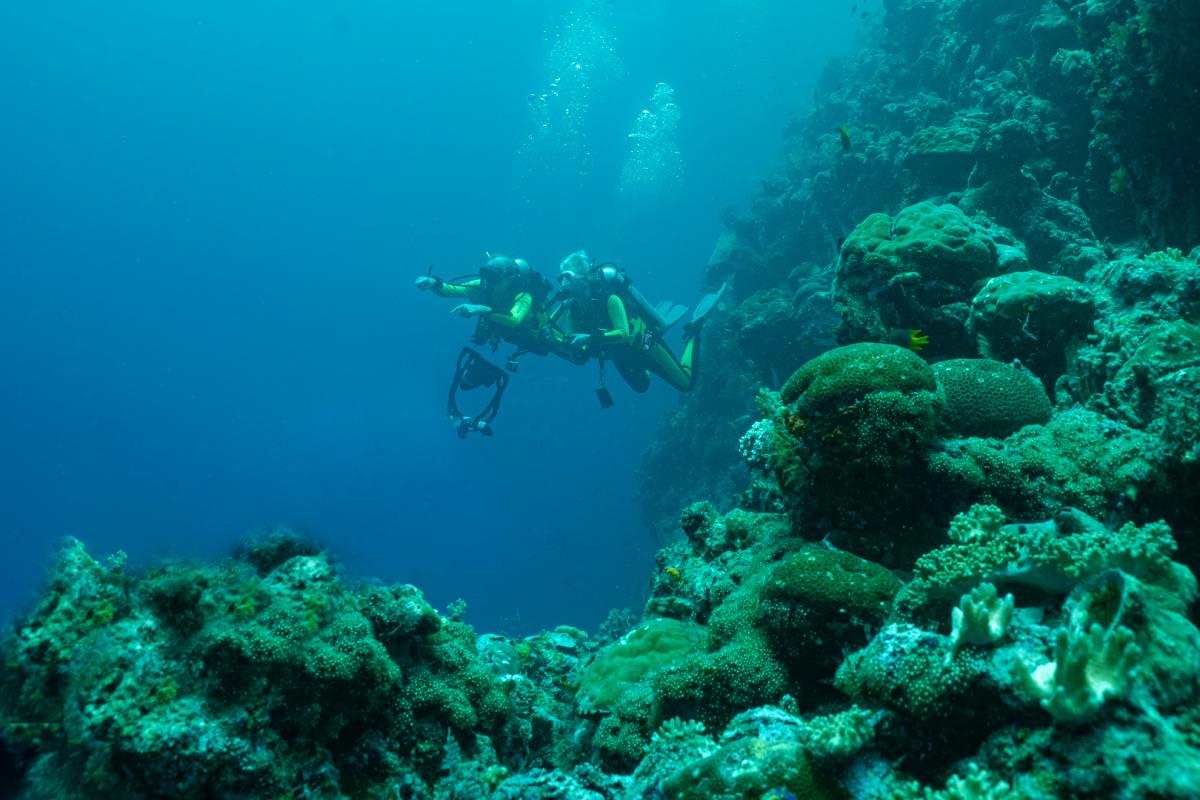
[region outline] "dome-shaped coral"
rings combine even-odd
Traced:
[[[861,343],[831,350],[806,363],[787,381],[780,396],[785,405],[778,413],[777,428],[779,451],[773,461],[780,485],[805,535],[823,533],[830,526],[865,532],[885,521],[895,510],[896,500],[908,494],[906,482],[922,458],[933,435],[942,400],[931,368],[911,351],[892,345]],[[860,554],[877,555],[878,541]]]
[[[849,234],[841,250],[834,283],[833,304],[841,320],[838,331],[839,342],[888,341],[891,329],[921,328],[931,335],[931,348],[943,355],[974,355],[975,347],[964,327],[974,283],[1000,272],[1000,252],[991,231],[953,205],[922,202],[901,210],[895,217],[880,213],[869,215]]]
[[[1094,294],[1085,284],[1062,275],[1051,275],[1036,271],[1025,271],[1003,275],[989,280],[971,302],[969,327],[977,336],[980,351],[983,355],[1000,360],[1020,359],[1050,386],[1065,369],[1065,350],[1071,343],[1084,337],[1092,331],[1096,305]]]
[[[945,429],[954,435],[1002,438],[1030,424],[1043,424],[1050,419],[1051,403],[1041,384],[1030,374],[1010,364],[986,359],[953,359],[934,364],[932,369],[946,401],[941,421]]]

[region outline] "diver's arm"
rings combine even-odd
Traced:
[[[614,344],[632,344],[632,330],[623,301],[617,295],[610,295],[606,303],[609,320],[611,328],[589,334],[573,332],[570,337],[570,344],[575,347],[585,347],[589,349]]]
[[[443,282],[439,279],[430,289],[433,293],[442,297],[453,298],[461,298],[468,297],[471,292],[478,289],[480,285],[479,279],[474,279],[462,284],[455,284]]]
[[[543,330],[549,342],[552,353],[576,365],[585,364],[590,356],[583,347],[576,347],[572,345],[576,335],[569,306],[561,305],[551,313]]]
[[[532,296],[527,292],[522,292],[517,295],[511,308],[508,313],[492,312],[487,315],[487,319],[500,325],[514,328],[522,325],[530,313],[532,305]]]
[[[607,311],[612,328],[602,333],[600,337],[605,344],[630,344],[632,340],[632,329],[624,303],[616,294],[608,296],[607,305]]]

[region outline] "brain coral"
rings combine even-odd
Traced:
[[[683,658],[695,648],[698,636],[689,625],[672,619],[661,618],[645,622],[603,652],[589,665],[580,678],[578,700],[579,706],[585,713],[600,710],[606,710],[616,703],[624,693],[663,668]]]
[[[874,392],[895,391],[905,393],[936,390],[937,384],[930,367],[916,354],[899,346],[871,343],[860,343],[831,350],[807,362],[788,379],[781,392],[783,402],[813,414],[831,412],[863,398]]]
[[[911,351],[892,345],[861,343],[831,350],[809,361],[789,378],[780,395],[784,405],[777,415],[778,449],[774,464],[779,484],[797,522],[812,535],[829,526],[865,530],[895,511],[895,500],[909,494],[905,482],[924,455],[934,432],[942,400],[931,368]],[[862,555],[875,558],[879,554],[869,547]]]
[[[925,329],[931,336],[931,347],[943,354],[973,355],[976,347],[964,327],[975,282],[1001,272],[998,246],[991,233],[954,206],[925,202],[903,209],[894,218],[879,213],[870,215],[849,234],[841,250],[834,283],[833,304],[841,320],[838,330],[839,342],[888,341],[891,329]]]
[[[820,667],[821,656],[830,656],[834,664],[850,643],[865,644],[864,632],[881,624],[890,610],[892,600],[903,584],[889,570],[850,553],[810,544],[775,565],[764,584],[756,603],[756,625],[765,631],[774,650],[788,659],[808,667]]]
[[[954,435],[1002,438],[1029,424],[1043,424],[1050,419],[1051,404],[1041,384],[1028,373],[1012,365],[987,359],[952,359],[933,364],[932,369],[945,398],[945,406],[941,419],[945,428]]]

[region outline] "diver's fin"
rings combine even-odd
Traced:
[[[676,304],[670,301],[662,301],[656,306],[656,310],[662,319],[664,324],[664,331],[675,325],[687,312],[687,307],[682,305]]]
[[[720,300],[727,287],[727,281],[715,292],[704,296],[697,305],[690,322],[691,326],[696,327],[704,320]]]

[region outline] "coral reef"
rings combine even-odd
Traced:
[[[763,637],[801,720],[838,698],[811,688],[833,674],[836,690],[874,720],[869,744],[844,761],[827,761],[808,739],[809,756],[856,797],[1179,797],[1200,793],[1196,628],[1189,619],[1200,560],[1200,532],[1193,509],[1200,500],[1200,237],[1195,150],[1182,131],[1200,122],[1200,100],[1184,61],[1200,34],[1200,13],[1178,0],[1076,1],[888,0],[872,45],[826,69],[811,112],[793,122],[781,163],[744,211],[730,211],[706,280],[734,280],[727,340],[743,329],[777,352],[747,360],[731,346],[712,349],[706,367],[720,378],[700,384],[663,427],[644,468],[646,497],[680,497],[671,466],[704,458],[707,475],[687,474],[687,490],[724,508],[780,513],[772,563],[756,564],[754,538],[689,550],[688,573],[710,590],[683,585],[673,591],[726,642]],[[803,627],[823,605],[772,583],[806,558],[806,546],[855,557],[857,575],[885,566],[904,586],[866,597],[893,598],[887,614],[859,614],[867,636],[839,629],[846,656],[826,649],[827,621],[816,637]],[[830,301],[838,347],[799,325],[796,270]],[[738,421],[739,450],[697,449],[696,431],[722,432],[729,419]],[[757,593],[763,610],[791,607],[787,622],[743,611],[739,599]],[[738,497],[723,481],[750,470],[749,487]],[[708,505],[704,524],[715,530],[732,517]],[[647,513],[662,528],[662,508]]]
[[[670,418],[644,460],[642,496],[648,522],[668,534],[673,509],[705,497],[726,507],[739,499],[729,480],[741,465],[724,432],[736,420],[739,436],[755,419],[751,399],[758,384],[777,389],[788,372],[828,348],[829,310],[841,344],[865,341],[903,343],[913,329],[929,334],[922,357],[1020,359],[1064,409],[1077,402],[1138,430],[1154,427],[1147,452],[1179,448],[1153,467],[1166,484],[1143,518],[1194,503],[1197,421],[1179,398],[1194,396],[1190,366],[1154,355],[1165,350],[1152,344],[1135,354],[1152,328],[1180,322],[1166,337],[1170,348],[1188,337],[1181,323],[1195,324],[1200,282],[1191,249],[1200,243],[1197,167],[1186,131],[1200,123],[1200,105],[1186,63],[1189,43],[1200,37],[1199,16],[1180,0],[1129,0],[1004,4],[983,0],[888,0],[872,41],[852,57],[830,64],[818,84],[812,111],[795,119],[778,169],[766,178],[747,211],[730,211],[706,275],[712,285],[733,278],[732,302],[721,340],[706,352],[705,379]],[[744,327],[776,351],[749,359],[735,343]],[[1152,386],[1130,379],[1151,359]],[[798,312],[811,311],[818,324],[804,332]],[[801,305],[816,295],[826,297],[824,310]],[[957,496],[955,511],[986,497]],[[1169,505],[1158,502],[1173,493],[1183,497]],[[853,146],[842,146],[842,128]]]
[[[495,675],[477,652],[478,637],[466,626],[438,615],[412,586],[346,586],[324,553],[311,554],[308,545],[276,534],[216,568],[177,564],[152,568],[136,577],[125,574],[118,560],[101,565],[74,539],[63,544],[41,602],[21,620],[3,647],[5,669],[0,688],[0,716],[21,724],[4,732],[9,745],[25,763],[35,797],[138,797],[287,796],[301,786],[313,796],[362,796],[433,786],[449,736],[472,748],[480,736],[523,748],[538,744],[534,721],[519,714],[523,695],[532,693],[534,705],[546,707],[548,698],[530,681]]]
[[[834,307],[839,316],[838,337],[841,342],[892,341],[892,330],[921,329],[930,332],[932,353],[943,355],[971,355],[976,351],[965,330],[967,310],[976,282],[997,274],[1002,268],[997,244],[981,224],[974,221],[955,205],[924,202],[900,210],[893,218],[880,212],[869,216],[851,231],[842,247],[835,275],[833,294]]]
[[[943,393],[945,405],[940,421],[947,433],[963,437],[1004,438],[1028,425],[1044,424],[1051,419],[1051,402],[1037,380],[1010,364],[986,359],[949,359],[932,365],[935,378]]]
[[[439,614],[414,586],[348,582],[318,545],[283,530],[250,540],[221,565],[162,564],[131,571],[120,554],[99,562],[75,539],[64,543],[39,598],[0,641],[0,789],[33,798],[566,798],[570,800],[1092,798],[1179,800],[1200,796],[1200,632],[1194,621],[1200,541],[1200,171],[1191,139],[1200,119],[1192,64],[1200,13],[1186,0],[889,0],[862,51],[826,69],[811,112],[791,125],[783,158],[746,211],[728,211],[704,280],[732,287],[703,337],[704,378],[664,425],[643,459],[641,497],[647,521],[664,538],[642,612],[612,615],[595,637],[566,626],[520,639],[474,632],[459,612]]]
[[[823,533],[831,526],[866,530],[883,514],[890,514],[934,436],[942,400],[932,369],[910,350],[888,344],[862,343],[833,349],[811,360],[787,380],[780,394],[781,407],[774,417],[777,445],[775,473],[801,530]]]

